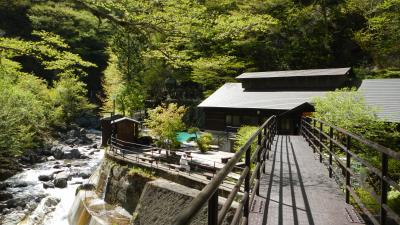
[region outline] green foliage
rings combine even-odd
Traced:
[[[388,204],[390,208],[394,210],[397,214],[400,214],[400,191],[391,190],[388,194]]]
[[[210,146],[212,142],[212,134],[206,132],[202,134],[201,135],[196,141],[200,151],[203,153],[207,152],[210,148]]]
[[[355,33],[355,38],[362,48],[369,52],[373,58],[375,64],[381,68],[388,67],[394,67],[399,68],[400,64],[400,32],[399,34],[400,26],[400,0],[384,0],[377,3],[373,7],[363,8],[367,21],[368,25],[361,30]]]
[[[93,104],[90,104],[85,96],[86,91],[85,84],[79,81],[78,78],[72,76],[70,77],[64,76],[59,81],[55,82],[54,87],[51,91],[51,99],[53,103],[54,110],[55,122],[57,122],[57,125],[65,125],[61,122],[69,123],[73,121],[73,119],[83,115],[86,112],[94,108]]]
[[[240,150],[247,142],[250,138],[257,130],[258,128],[254,126],[249,126],[245,125],[245,126],[240,127],[238,131],[237,130],[236,138],[234,146],[234,151],[236,152]],[[251,145],[252,151],[254,151],[256,147],[256,139]]]
[[[86,91],[83,83],[79,80],[78,75],[83,75],[82,68],[94,65],[83,60],[78,56],[67,51],[68,47],[60,37],[46,32],[33,32],[40,38],[36,41],[29,41],[13,38],[0,38],[0,49],[2,53],[0,57],[0,106],[0,127],[2,131],[0,135],[0,155],[7,156],[11,156],[20,154],[26,149],[38,147],[49,135],[52,126],[63,126],[69,123],[83,112],[92,108],[85,97]],[[46,70],[50,71],[56,75],[57,79],[51,87],[42,79],[28,73],[24,71],[23,66],[15,59],[19,57],[31,57],[37,61]]]
[[[46,115],[48,115],[47,103],[40,98],[47,98],[47,96],[43,96],[42,93],[37,94],[31,90],[33,90],[40,92],[46,88],[45,83],[32,76],[25,76],[21,83],[19,78],[16,82],[9,82],[6,80],[0,79],[0,106],[0,156],[11,156],[20,154],[23,150],[36,147],[40,143],[38,137],[44,133],[44,130],[47,125],[46,119]],[[31,91],[25,87],[27,80],[31,81],[30,85]],[[2,75],[0,71],[0,77]]]
[[[379,109],[368,106],[365,102],[362,93],[354,91],[356,89],[342,89],[334,92],[329,92],[323,97],[317,97],[313,99],[316,111],[313,115],[317,118],[339,127],[343,128],[349,131],[363,136],[368,139],[375,141],[384,145],[395,149],[400,137],[400,133],[396,130],[396,124],[386,122],[378,118],[376,114]]]
[[[148,110],[148,119],[145,119],[145,124],[150,130],[150,134],[154,136],[154,137],[159,140],[159,145],[171,147],[171,143],[176,140],[176,132],[183,130],[185,126],[182,119],[187,109],[183,106],[179,106],[174,103],[172,103],[168,105],[162,105],[157,107],[153,109]]]

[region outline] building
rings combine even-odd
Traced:
[[[381,119],[391,122],[400,124],[400,79],[367,79],[362,81],[362,83],[358,90],[364,95],[365,101],[370,106],[377,108],[377,116]]]
[[[299,130],[300,118],[304,113],[314,111],[311,101],[314,97],[323,96],[326,92],[345,87],[351,86],[354,81],[351,68],[335,68],[331,69],[319,69],[280,71],[265,72],[245,73],[237,77],[238,83],[226,83],[201,103],[197,106],[204,112],[204,120],[203,129],[214,131],[225,131],[229,127],[239,127],[244,124],[249,125],[260,125],[264,120],[272,115],[280,115],[278,125],[278,129],[281,134],[296,134]]]

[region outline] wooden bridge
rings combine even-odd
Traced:
[[[302,224],[319,225],[373,224],[378,225],[400,224],[400,217],[387,203],[387,196],[390,188],[400,191],[399,185],[391,179],[388,170],[389,163],[400,159],[400,153],[394,151],[337,127],[332,126],[324,122],[310,118],[303,118],[301,126],[301,136],[291,136],[277,135],[276,117],[274,116],[267,120],[237,153],[227,163],[191,203],[177,218],[174,224],[178,225],[189,224],[203,206],[208,205],[208,225],[226,224],[226,215],[233,201],[239,199],[239,205],[232,220],[227,224],[256,225],[263,225],[267,224],[276,225],[289,224],[298,225]],[[218,208],[218,189],[228,175],[244,155],[246,166],[236,184],[232,189],[222,208]],[[366,190],[375,199],[378,212],[372,211],[358,195],[355,189],[365,182],[362,177],[353,166],[364,169],[369,176],[373,177],[380,184],[374,188],[364,184]],[[380,160],[374,163],[357,154],[367,149],[375,153]],[[243,198],[236,195],[243,190]],[[350,203],[356,206],[355,209]]]

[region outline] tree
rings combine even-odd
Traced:
[[[312,100],[315,105],[315,111],[314,116],[317,118],[339,127],[340,127],[356,134],[364,136],[366,138],[395,149],[399,147],[397,145],[400,135],[396,128],[396,124],[387,122],[384,120],[377,117],[378,108],[370,107],[365,101],[362,93],[357,91],[354,89],[341,89],[334,92],[329,92],[323,97],[317,97]]]
[[[167,105],[162,105],[157,107],[153,109],[148,110],[148,119],[145,119],[145,125],[150,129],[150,133],[157,139],[159,140],[159,145],[163,146],[167,146],[170,148],[172,143],[176,142],[177,132],[182,130],[185,128],[185,124],[183,123],[182,119],[187,109],[183,106],[179,106],[174,103]]]

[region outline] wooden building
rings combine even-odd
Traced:
[[[353,79],[351,71],[351,68],[335,68],[333,69],[322,69],[302,70],[280,71],[267,72],[245,73],[237,77],[238,83],[226,83],[200,104],[198,106],[204,113],[204,120],[203,129],[214,131],[223,131],[230,127],[239,127],[243,125],[259,125],[267,118],[273,115],[279,116],[278,129],[280,134],[296,134],[299,130],[299,125],[301,114],[314,111],[314,107],[311,103],[312,98],[319,96],[323,96],[326,92],[351,85]]]
[[[139,136],[141,122],[134,119],[133,119],[125,117],[119,119],[111,121],[111,125],[116,138],[122,141],[127,142],[135,143],[137,140]]]
[[[111,137],[112,133],[112,128],[111,123],[114,119],[115,120],[119,119],[123,117],[122,115],[115,115],[113,116],[105,117],[101,119],[102,140],[102,146],[107,146]]]

